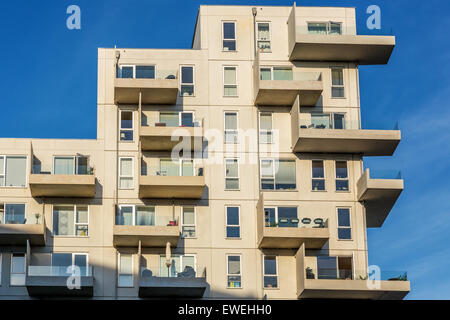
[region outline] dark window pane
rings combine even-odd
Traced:
[[[226,50],[231,51],[235,51],[236,49],[236,44],[235,40],[224,40],[223,43],[223,49]]]
[[[317,257],[318,279],[336,279],[337,277],[337,261],[336,257],[320,256]]]
[[[193,114],[191,113],[182,113],[181,116],[181,125],[187,127],[193,127]]]
[[[133,78],[133,67],[122,67],[121,70],[121,78]]]
[[[324,172],[323,161],[312,161],[312,177],[315,178],[324,178]]]
[[[182,81],[180,81],[184,84],[193,84],[193,67],[190,67],[184,66],[182,68],[181,66],[181,71]]]
[[[338,178],[343,179],[348,178],[347,162],[345,161],[336,161],[336,178]]]
[[[347,191],[349,190],[348,183],[349,185],[348,180],[336,180],[336,190],[339,191]]]
[[[347,239],[351,239],[351,229],[349,228],[338,228],[338,238],[346,240]]]
[[[345,127],[345,116],[342,114],[334,114],[334,129],[344,129]]]
[[[345,226],[349,227],[350,225],[350,214],[349,209],[345,208],[339,208],[338,211],[338,226]]]
[[[227,225],[239,225],[239,208],[237,207],[227,207]]]
[[[275,275],[277,274],[276,265],[276,257],[264,257],[264,274],[267,275]]]
[[[52,254],[52,266],[64,266],[64,267],[73,265],[72,264],[72,254],[60,253],[56,253]]]
[[[223,31],[224,39],[235,39],[235,23],[231,22],[224,22],[223,25]]]
[[[313,178],[312,183],[312,190],[317,191],[324,191],[325,189],[325,180],[314,180]]]
[[[278,210],[278,226],[281,227],[298,227],[298,222],[292,222],[292,219],[297,219],[297,208],[295,207],[279,207]]]
[[[153,66],[136,66],[136,78],[141,78],[154,79],[155,77],[155,67]]]
[[[184,96],[190,96],[194,95],[194,86],[192,85],[182,85],[181,88],[181,95]]]
[[[240,236],[240,227],[228,227],[226,228],[227,234],[227,238],[239,238]]]
[[[277,282],[277,277],[275,276],[264,276],[264,287],[267,288],[276,288],[278,287]]]
[[[121,112],[121,128],[124,129],[131,129],[132,127],[132,118],[133,120],[132,112]]]
[[[268,227],[272,227],[276,226],[276,219],[275,212],[275,208],[266,208],[264,209],[265,213],[265,226]]]
[[[133,139],[133,131],[129,130],[122,130],[120,133],[120,140],[123,141],[132,141]]]

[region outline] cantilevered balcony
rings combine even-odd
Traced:
[[[140,175],[139,186],[139,197],[142,198],[189,199],[201,199],[206,186],[204,174],[204,168],[200,167],[193,167],[192,164],[183,164],[179,168],[170,164],[146,168],[146,175]]]
[[[205,270],[202,275],[198,275],[192,269],[192,273],[186,272],[180,273],[176,276],[172,277],[166,277],[154,276],[150,270],[143,268],[141,271],[139,282],[139,297],[144,298],[185,298],[189,299],[194,298],[202,298],[207,287],[206,276]]]
[[[382,226],[385,220],[404,188],[404,182],[401,178],[401,173],[397,171],[371,171],[367,169],[357,182],[357,193],[359,201],[363,202],[366,213],[366,221],[367,227],[373,228]]]
[[[290,69],[288,73],[284,70],[280,69],[279,75],[277,75],[277,71],[273,68],[267,68],[261,67],[259,74],[259,81],[256,82],[257,86],[256,90],[255,105],[280,106],[292,106],[292,105],[299,94],[300,100],[302,106],[314,106],[317,102],[323,91],[323,84],[320,72],[292,72]]]
[[[26,277],[26,286],[29,295],[33,297],[93,297],[93,291],[94,282],[93,273],[93,267],[80,267],[79,269],[81,277],[80,280],[80,287],[71,289],[68,287],[68,283],[72,283],[69,278],[72,274],[67,272],[68,267],[48,266],[28,266],[28,273]]]
[[[10,213],[7,207],[5,214],[5,210],[0,204],[0,245],[10,245],[25,246],[28,240],[31,246],[44,246],[46,239],[46,229],[45,218],[43,218],[41,214],[37,213],[32,214],[28,213],[18,213],[16,212]]]
[[[157,70],[145,78],[137,78],[131,74],[126,79],[125,76],[115,78],[115,103],[126,104],[139,104],[140,101],[143,104],[175,104],[178,96],[178,86],[177,71]]]
[[[323,153],[354,153],[361,154],[365,156],[392,156],[401,140],[401,132],[395,126],[393,130],[377,129],[360,129],[359,123],[343,122],[338,126],[334,126],[333,121],[324,123],[318,123],[311,119],[298,119],[299,115],[294,109],[291,111],[292,131],[292,148],[293,152]]]
[[[299,299],[343,299],[388,300],[402,300],[410,291],[410,283],[405,272],[384,272],[368,274],[365,270],[360,271],[352,269],[350,265],[345,268],[341,268],[338,264],[335,268],[329,268],[317,267],[317,262],[313,261],[316,267],[311,268],[311,258],[314,260],[314,257],[306,257],[303,245],[296,254],[297,274],[297,295]],[[327,259],[328,263],[333,260]]]
[[[32,197],[80,197],[89,198],[95,196],[95,176],[92,174],[81,175],[41,174],[31,174],[29,181]]]
[[[145,151],[171,151],[176,145],[180,144],[185,149],[189,148],[193,151],[197,151],[202,149],[203,138],[204,132],[202,119],[197,119],[188,125],[172,124],[168,122],[159,122],[152,118],[146,125],[141,126],[140,131],[141,148]]]

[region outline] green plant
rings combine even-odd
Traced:
[[[39,224],[39,220],[41,215],[39,213],[35,213],[36,223],[37,224]]]

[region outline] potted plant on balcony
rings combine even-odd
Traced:
[[[309,267],[307,267],[306,270],[306,279],[315,279],[315,276],[312,269]]]
[[[39,224],[39,220],[41,215],[39,213],[35,213],[36,223],[37,224]]]

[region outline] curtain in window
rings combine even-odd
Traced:
[[[116,224],[119,225],[132,225],[133,223],[133,207],[131,206],[122,206],[119,210],[118,215],[116,218]]]
[[[119,279],[119,286],[123,286],[128,287],[133,285],[133,275],[132,277],[133,272],[132,267],[133,263],[132,259],[133,259],[131,254],[121,254],[120,257]]]
[[[182,161],[182,176],[194,176],[194,167],[192,159],[191,161]]]
[[[267,23],[259,23],[258,26],[258,40],[269,40],[270,35],[269,32],[269,24]]]
[[[321,128],[325,129],[325,128],[329,129],[330,127],[330,115],[328,114],[311,114],[311,124],[316,128]]]
[[[335,86],[342,86],[343,84],[343,73],[342,69],[332,69],[332,85]]]
[[[229,256],[228,259],[228,274],[240,274],[240,257],[236,256]]]
[[[274,67],[273,70],[273,80],[293,80],[293,74],[292,69],[286,68],[278,68]]]
[[[172,159],[160,159],[160,173],[161,175],[170,176],[178,176],[180,175],[179,168],[179,162],[177,161],[172,161]]]
[[[260,129],[263,130],[272,130],[272,114],[270,113],[261,113],[260,116]]]
[[[226,160],[226,167],[227,177],[238,177],[238,165],[237,160],[231,159],[233,160]]]
[[[25,187],[26,183],[26,170],[27,164],[26,157],[6,157],[6,179],[5,186],[10,186]]]
[[[5,223],[8,224],[24,224],[26,223],[25,214],[25,204],[6,204],[5,207]]]
[[[75,158],[71,157],[55,157],[54,162],[54,174],[69,175],[71,175],[75,173]]]
[[[291,160],[280,160],[279,163],[278,170],[276,170],[275,176],[276,188],[277,190],[282,189],[286,190],[287,189],[296,189],[296,172],[295,161]]]
[[[261,68],[260,71],[260,79],[263,80],[271,80],[271,69],[269,68]]]
[[[180,273],[180,257],[178,256],[172,256],[171,259],[171,266],[168,268],[166,265],[166,259],[165,255],[161,255],[163,256],[160,256],[160,277],[176,277],[178,273],[179,271]]]
[[[183,224],[190,225],[194,225],[195,223],[195,212],[193,207],[183,207]]]
[[[151,226],[155,225],[155,207],[139,206],[136,209],[136,225],[139,226]]]
[[[70,235],[74,235],[74,206],[55,206],[53,212],[53,231],[55,235],[61,235],[65,236]]]
[[[327,24],[325,23],[308,23],[308,33],[313,34],[327,34]]]
[[[225,67],[224,70],[224,95],[227,96],[236,96],[237,94],[236,76],[237,72],[235,67]]]
[[[132,179],[133,173],[133,169],[132,165],[133,163],[132,159],[127,158],[123,158],[121,159],[120,160],[120,176],[121,174],[120,183],[120,188],[123,189],[129,189],[133,187],[133,177]]]
[[[171,113],[160,113],[160,122],[166,124],[166,126],[171,127],[178,127],[179,125],[179,114],[177,113],[173,113],[173,112]]]
[[[226,113],[225,116],[225,129],[228,130],[237,130],[237,114],[235,113]]]
[[[5,179],[4,174],[4,157],[0,157],[0,186],[4,186]]]

